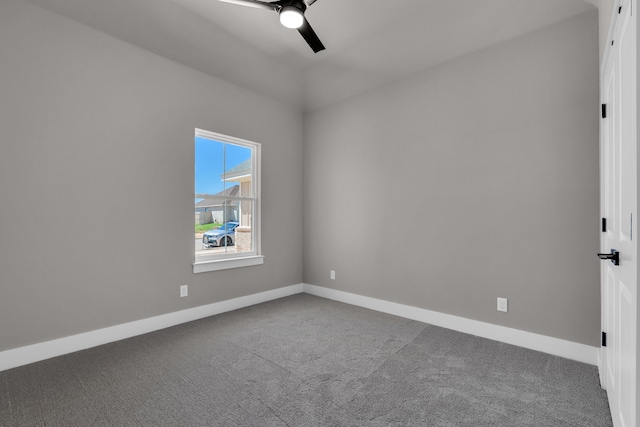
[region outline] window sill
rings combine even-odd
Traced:
[[[256,255],[254,256],[250,256],[239,258],[232,258],[197,262],[193,264],[193,273],[199,273],[222,270],[259,265],[264,264],[264,256],[260,255]]]

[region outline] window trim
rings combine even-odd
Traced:
[[[193,272],[197,274],[199,273],[244,267],[259,265],[264,263],[264,255],[252,255],[249,256],[203,261],[193,263]]]
[[[194,138],[199,137],[225,143],[234,144],[252,149],[252,172],[255,177],[252,181],[252,201],[253,207],[251,227],[252,227],[252,242],[253,250],[249,252],[212,255],[205,257],[201,257],[199,261],[194,250],[193,273],[199,273],[258,265],[264,264],[264,257],[261,250],[261,173],[260,169],[261,161],[261,144],[256,142],[242,139],[231,136],[196,128]]]

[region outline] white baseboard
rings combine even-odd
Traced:
[[[502,342],[593,365],[598,365],[598,348],[591,346],[524,331],[465,318],[400,304],[308,284],[304,284],[304,292],[309,294],[406,318],[493,340]]]
[[[303,292],[303,284],[298,284],[255,294],[153,317],[75,335],[63,338],[0,352],[0,371],[1,371],[101,345],[140,335],[184,323],[273,300]]]
[[[143,334],[222,313],[304,292],[313,295],[450,329],[547,353],[594,365],[599,365],[598,348],[537,334],[405,305],[307,284],[299,284],[264,292],[131,322],[67,337],[0,352],[0,371],[5,370]]]

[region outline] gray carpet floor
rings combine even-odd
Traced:
[[[605,393],[599,388],[597,367],[485,339],[304,294],[289,297],[18,368],[0,372],[0,426],[446,426],[612,426]]]

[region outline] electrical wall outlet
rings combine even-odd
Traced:
[[[497,311],[504,312],[508,312],[508,299],[506,298],[497,297]]]
[[[330,272],[330,278],[331,280],[335,280],[335,272],[336,271],[332,270]]]
[[[188,285],[181,285],[180,288],[180,297],[187,297],[188,295]]]

